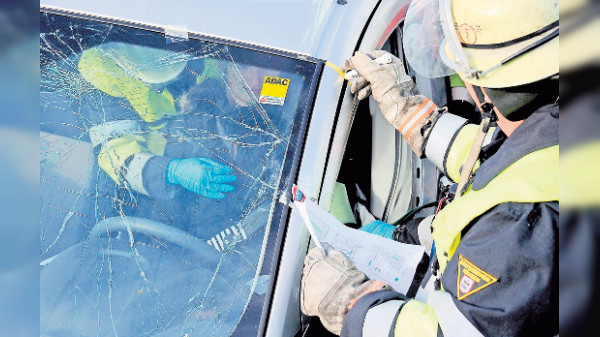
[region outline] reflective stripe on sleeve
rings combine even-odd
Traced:
[[[436,277],[432,275],[430,269],[425,276],[426,278],[427,276],[427,280],[424,286],[420,286],[415,297],[416,300],[422,302],[426,302],[428,296],[431,292],[435,291],[435,285]]]
[[[445,337],[484,337],[471,322],[459,311],[454,302],[450,293],[443,291],[434,291],[429,294],[427,301],[427,304],[433,308],[436,314],[442,331]]]
[[[404,139],[408,141],[409,136],[420,123],[433,112],[433,110],[437,108],[433,103],[432,104],[424,113],[424,114],[419,117],[418,118],[414,123],[406,132],[404,135]]]
[[[421,245],[425,247],[425,251],[427,255],[431,255],[431,251],[433,242],[431,224],[435,215],[430,215],[422,220],[419,224],[417,228],[418,238]]]
[[[354,306],[348,312],[344,320],[340,336],[343,337],[363,337],[363,327],[368,311],[374,307],[386,302],[399,300],[398,309],[407,298],[403,295],[394,291],[384,290],[369,293],[362,296],[360,298]],[[391,328],[391,325],[387,325],[388,333]],[[387,331],[384,336],[388,335]]]
[[[142,175],[143,169],[147,162],[154,156],[152,153],[145,152],[141,152],[133,155],[133,156],[129,164],[125,170],[124,176],[125,180],[129,183],[131,188],[142,194],[149,195],[143,184],[143,179]]]
[[[407,138],[410,133],[418,123],[433,111],[436,107],[434,103],[429,99],[425,97],[425,100],[412,112],[410,114],[404,122],[398,127],[398,131],[399,131]]]
[[[425,156],[434,163],[436,167],[437,167],[445,173],[445,165],[444,161],[457,132],[459,132],[462,127],[467,124],[467,120],[451,113],[443,113],[435,124],[430,134],[429,134],[425,148]]]
[[[398,310],[405,301],[401,300],[391,300],[378,305],[372,308],[367,311],[363,325],[362,332],[362,337],[375,337],[388,336],[391,328],[397,316]]]
[[[113,121],[107,122],[90,127],[88,132],[92,146],[95,147],[99,145],[104,144],[112,139],[119,137],[123,135],[140,133],[141,129],[138,122],[134,120],[119,120],[117,121]]]

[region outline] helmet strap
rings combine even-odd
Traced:
[[[492,102],[485,102],[486,92],[481,87],[475,86],[465,81],[465,86],[468,91],[473,99],[476,105],[481,113],[483,119],[488,118],[490,121],[490,123],[495,121],[497,117],[495,116],[494,112],[499,112]],[[484,131],[487,132],[487,129]]]
[[[456,198],[460,198],[465,191],[464,190],[467,185],[473,178],[473,169],[479,157],[483,143],[488,132],[490,125],[496,117],[494,113],[494,106],[492,103],[484,101],[485,94],[482,88],[473,86],[469,83],[465,82],[465,86],[473,98],[477,106],[482,114],[482,118],[479,130],[477,134],[468,157],[461,170],[461,174],[459,184],[458,183]]]

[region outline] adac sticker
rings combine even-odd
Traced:
[[[496,282],[497,278],[484,271],[473,263],[460,254],[459,257],[457,281],[457,298],[461,300]]]
[[[259,100],[259,103],[263,104],[278,105],[283,106],[286,98],[288,88],[290,83],[290,79],[266,76],[264,80]]]

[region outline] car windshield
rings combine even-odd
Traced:
[[[280,198],[287,194],[295,174],[321,61],[301,60],[282,53],[229,44],[197,36],[173,38],[140,26],[132,26],[42,11],[40,39],[41,84],[40,93],[40,206],[40,319],[42,336],[248,336],[262,334],[287,212]]]

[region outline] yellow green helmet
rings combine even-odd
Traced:
[[[417,0],[412,3],[407,12],[404,31],[404,45],[407,59],[412,68],[423,76],[434,77],[445,76],[456,73],[466,82],[479,86],[491,88],[500,88],[518,86],[538,81],[559,73],[559,11],[558,0],[538,0],[534,1],[512,0],[499,1],[495,0]]]

